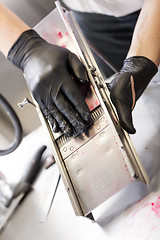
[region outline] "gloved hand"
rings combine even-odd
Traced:
[[[145,57],[137,56],[133,57],[131,57],[125,60],[122,68],[119,73],[116,74],[111,84],[110,95],[111,100],[115,107],[119,118],[120,125],[129,133],[133,135],[136,131],[133,125],[132,116],[132,111],[134,107],[136,102],[142,94],[152,78],[156,74],[158,70],[156,66],[152,61]]]
[[[14,65],[18,67],[23,71],[29,88],[40,107],[43,113],[50,123],[55,133],[60,130],[67,136],[72,135],[73,129],[80,133],[84,132],[86,128],[86,124],[90,119],[90,112],[84,99],[79,90],[79,84],[88,83],[88,79],[86,70],[84,66],[80,61],[77,56],[68,50],[58,46],[50,44],[40,37],[34,30],[30,29],[22,33],[10,50],[8,54],[8,59],[12,61]]]

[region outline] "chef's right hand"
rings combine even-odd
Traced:
[[[50,44],[40,37],[35,31],[30,29],[22,33],[10,50],[8,54],[8,59],[12,61],[15,66],[19,67],[23,71],[29,88],[45,116],[49,121],[55,133],[60,130],[67,136],[71,136],[74,129],[78,133],[83,133],[86,129],[86,125],[90,120],[90,112],[84,98],[79,90],[80,85],[84,84],[88,84],[87,72],[84,65],[80,61],[77,56],[68,50],[58,46]]]

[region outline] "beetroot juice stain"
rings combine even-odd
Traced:
[[[150,210],[151,208],[151,212],[152,211],[155,213],[158,218],[160,218],[160,197],[158,197],[157,201],[148,203],[143,206],[135,212],[132,216],[132,218],[135,217],[136,214],[141,210],[149,206],[151,206]]]
[[[151,203],[152,207],[152,209],[150,210],[154,211],[157,217],[160,218],[160,197],[158,197],[158,199],[155,203]]]
[[[56,34],[61,38],[63,38],[62,33],[60,31]]]
[[[139,231],[136,230],[138,229],[140,224],[144,225],[145,227],[145,222],[146,220],[147,227],[143,235],[143,238],[141,239],[147,240],[154,239],[153,237],[153,233],[155,236],[159,235],[160,215],[160,195],[155,201],[149,202],[141,206],[136,210],[132,213],[132,211],[131,209],[131,214],[127,220],[126,224],[124,225],[123,232],[123,239],[128,240],[128,236],[127,236],[131,231],[131,234],[134,230],[134,234],[138,234],[139,236]],[[138,204],[142,204],[142,201],[144,200],[140,200],[139,199]],[[142,233],[143,231],[144,230],[142,226]],[[126,229],[128,229],[127,233],[126,230]],[[160,238],[155,238],[158,239]]]

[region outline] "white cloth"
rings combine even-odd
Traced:
[[[67,7],[71,8],[70,9],[82,12],[97,13],[101,14],[112,15],[118,17],[124,16],[141,9],[141,8],[143,4],[144,0],[63,0]]]

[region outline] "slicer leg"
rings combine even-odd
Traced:
[[[96,220],[94,218],[92,212],[90,212],[90,213],[86,215],[86,217],[94,221]]]

